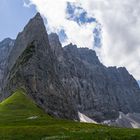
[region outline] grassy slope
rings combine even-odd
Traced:
[[[51,117],[46,114],[38,107],[36,105],[22,90],[18,90],[10,97],[1,103],[0,104],[0,140],[50,140],[48,139],[55,140],[59,140],[63,139],[72,140],[92,140],[90,139],[97,140],[121,140],[119,139],[126,140],[140,140],[140,130],[116,128],[99,125],[82,123],[65,120],[61,120],[55,119]],[[33,116],[38,116],[38,118],[34,119],[28,119],[28,118]]]

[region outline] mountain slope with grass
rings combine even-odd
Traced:
[[[1,102],[0,105],[0,119],[2,119],[2,120],[1,124],[5,118],[6,123],[9,119],[11,122],[12,118],[14,120],[15,118],[24,119],[29,119],[33,117],[37,117],[35,118],[42,116],[44,113],[35,103],[34,101],[30,99],[31,98],[27,96],[23,90],[18,90],[8,98]]]
[[[32,98],[28,96],[24,90],[19,89],[15,91],[12,95],[2,102],[0,104],[0,140],[62,140],[60,139],[67,140],[139,140],[140,138],[140,130],[138,129],[129,129],[110,127],[102,125],[93,124],[87,123],[82,123],[66,120],[57,119],[52,117],[48,115],[41,109],[40,109],[32,99]]]

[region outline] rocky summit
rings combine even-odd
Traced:
[[[18,34],[11,51],[7,55],[7,63],[4,69],[4,75],[1,81],[2,83],[2,91],[0,97],[1,101],[2,100],[8,97],[12,92],[19,88],[23,88],[35,102],[49,114],[56,117],[69,119],[76,120],[80,120],[79,113],[84,115],[92,120],[94,120],[99,123],[109,120],[115,120],[119,117],[120,113],[127,114],[140,113],[140,89],[138,84],[131,74],[123,67],[118,68],[114,67],[107,67],[102,64],[97,57],[96,52],[87,48],[78,48],[76,45],[70,44],[64,47],[62,47],[61,43],[57,34],[53,33],[48,35],[45,28],[43,20],[38,12],[35,17],[29,21],[22,32]]]

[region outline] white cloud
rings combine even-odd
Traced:
[[[87,46],[92,49],[93,45],[94,38],[92,33],[95,26],[95,23],[87,24],[79,26],[76,22],[71,20],[71,21],[67,19],[66,9],[67,7],[67,2],[75,2],[75,0],[38,0],[30,0],[31,3],[35,5],[37,9],[43,16],[47,18],[47,23],[48,21],[47,27],[48,33],[49,31],[54,32],[58,32],[62,29],[64,29],[66,34],[68,38],[64,44],[72,42],[73,43],[80,47],[84,47]],[[77,11],[75,14],[79,14]]]
[[[68,41],[76,44],[81,47],[86,47],[93,48],[94,41],[93,36],[93,30],[96,24],[91,23],[80,26],[76,22],[66,19],[66,10],[67,2],[75,2],[75,4],[80,5],[83,9],[87,11],[88,15],[91,16],[96,17],[99,22],[102,26],[102,38],[103,38],[102,42],[103,46],[97,49],[96,50],[100,58],[104,64],[108,66],[113,65],[120,66],[124,66],[128,69],[131,74],[133,74],[136,79],[140,79],[140,38],[139,40],[140,32],[140,17],[139,19],[140,11],[140,0],[30,0],[30,2],[34,4],[39,12],[45,17],[47,18],[48,22],[48,29],[51,31],[57,32],[61,29],[64,29],[68,37]]]
[[[84,8],[91,14],[95,16],[102,25],[103,27],[103,32],[102,37],[103,35],[103,41],[102,43],[103,45],[101,49],[98,49],[98,53],[104,64],[109,65],[125,66],[129,71],[132,75],[133,74],[136,79],[140,79],[140,38],[139,40],[140,32],[140,21],[139,17],[140,13],[140,1],[138,0],[108,0],[91,0],[85,1],[79,0]]]

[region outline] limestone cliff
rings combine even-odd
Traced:
[[[4,40],[0,42],[0,91],[1,89],[3,76],[4,74],[4,72],[7,66],[7,60],[10,53],[14,45],[14,40],[10,39],[11,38],[8,38],[4,39]]]
[[[95,52],[95,51],[85,48],[77,48],[77,45],[70,44],[62,48],[59,38],[57,34],[53,33],[48,36],[42,19],[39,12],[34,18],[30,20],[26,27],[24,28],[23,32],[19,33],[14,46],[12,50],[8,59],[8,65],[7,69],[5,73],[3,85],[3,92],[1,95],[1,99],[3,99],[10,95],[11,91],[21,87],[26,89],[28,93],[36,102],[39,106],[43,108],[47,113],[57,117],[78,120],[78,112],[84,114],[90,118],[95,120],[99,122],[106,120],[115,119],[119,116],[119,112],[123,112],[124,114],[131,113],[140,113],[140,89],[135,79],[128,72],[125,68],[121,68],[111,67],[108,68],[101,64]]]

